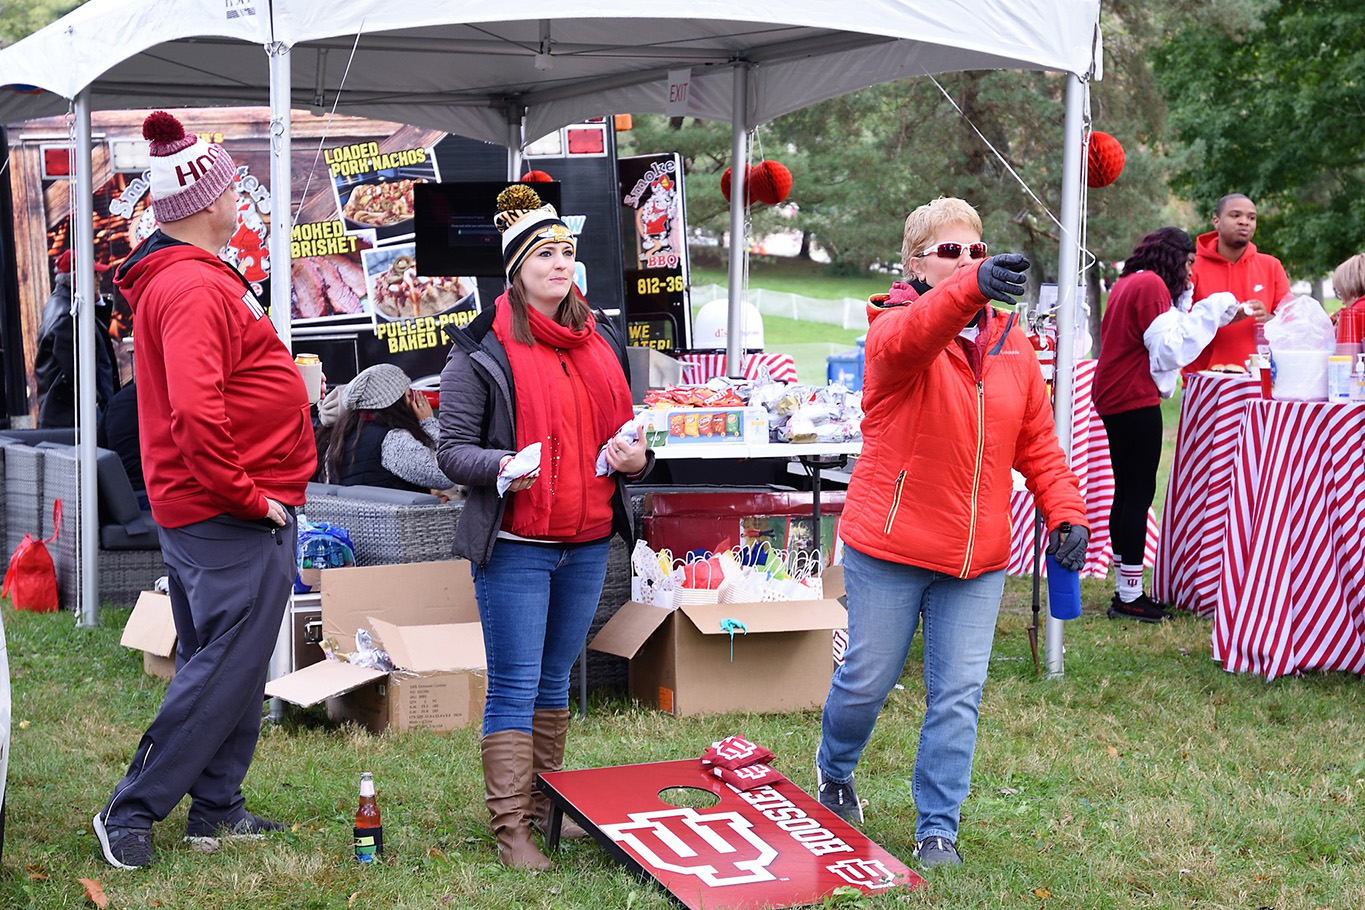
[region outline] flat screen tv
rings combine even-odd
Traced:
[[[415,233],[415,254],[421,274],[425,276],[503,276],[503,266],[500,234],[493,222],[498,194],[510,184],[506,181],[460,181],[436,183],[422,183],[414,185]],[[560,184],[556,181],[530,184],[543,201],[561,210]]]

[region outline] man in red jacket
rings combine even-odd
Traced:
[[[144,123],[144,136],[150,140],[152,208],[161,226],[117,269],[116,281],[133,308],[141,451],[148,496],[168,571],[168,590],[178,636],[176,673],[159,714],[141,739],[129,770],[93,823],[105,860],[119,869],[141,868],[153,862],[151,824],[166,817],[187,793],[192,798],[185,837],[211,849],[222,836],[257,836],[286,827],[246,811],[241,787],[258,739],[266,673],[294,576],[297,529],[294,514],[317,462],[307,395],[293,360],[248,284],[217,255],[237,226],[236,168],[226,150],[185,133],[180,123],[166,112],[154,112]]]
[[[1277,258],[1259,251],[1251,241],[1256,229],[1257,213],[1254,203],[1244,194],[1228,194],[1218,201],[1212,223],[1214,230],[1200,235],[1196,242],[1196,260],[1193,271],[1192,300],[1200,301],[1219,291],[1231,292],[1249,313],[1218,329],[1213,340],[1184,371],[1195,372],[1224,364],[1241,365],[1256,349],[1256,325],[1270,319],[1280,301],[1289,294],[1289,283],[1285,270]]]

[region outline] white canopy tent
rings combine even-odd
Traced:
[[[1079,250],[1085,95],[1100,66],[1099,0],[787,0],[738,6],[727,0],[695,0],[663,17],[642,17],[640,4],[623,0],[522,0],[515,20],[487,2],[398,0],[92,0],[65,17],[0,53],[0,86],[30,86],[43,91],[0,91],[0,123],[65,112],[76,102],[78,143],[88,148],[90,108],[259,104],[269,99],[272,110],[272,186],[289,186],[289,109],[306,108],[399,121],[508,145],[510,177],[522,142],[584,118],[615,113],[679,113],[733,124],[733,160],[746,159],[747,130],[774,117],[859,88],[932,73],[1001,68],[1057,71],[1068,75],[1058,310],[1059,363],[1071,363]],[[741,260],[731,245],[729,363],[739,364]],[[289,274],[289,211],[272,213],[271,258],[277,274]],[[1057,371],[1057,434],[1069,453],[1071,431],[1071,370]],[[77,285],[93,287],[91,238],[77,232]],[[743,168],[734,168],[731,237],[743,237]],[[287,341],[289,304],[288,282],[273,282],[272,310]],[[1061,670],[1061,624],[1048,621],[1048,667]],[[669,106],[670,81],[688,81],[685,106]],[[90,199],[88,155],[82,154],[85,184],[78,182],[79,199]],[[94,616],[93,578],[83,589],[86,617]],[[82,337],[93,340],[93,313],[82,308]],[[83,395],[80,406],[93,424],[93,395]],[[94,476],[92,451],[89,470],[92,529]]]

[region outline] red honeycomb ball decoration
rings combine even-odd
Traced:
[[[746,196],[748,205],[758,204],[777,205],[786,199],[792,187],[792,176],[789,169],[777,162],[765,161],[760,164],[746,168]],[[722,175],[721,184],[722,195],[728,202],[731,198],[731,169],[727,168]]]
[[[771,191],[770,198],[762,200],[772,205],[778,205],[785,201],[789,195],[793,184],[793,178],[790,170],[779,162],[769,160],[759,166],[766,173],[766,182]]]
[[[537,182],[553,182],[553,177],[545,171],[539,170],[530,170],[519,179],[522,183]]]
[[[1122,146],[1116,138],[1105,132],[1096,131],[1091,134],[1088,145],[1088,162],[1087,185],[1092,188],[1100,188],[1108,186],[1115,182],[1122,172],[1125,162],[1125,154]]]

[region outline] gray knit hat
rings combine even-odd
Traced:
[[[363,370],[347,385],[342,396],[342,405],[349,410],[380,410],[397,402],[410,388],[411,380],[402,369],[393,364],[381,363]]]

